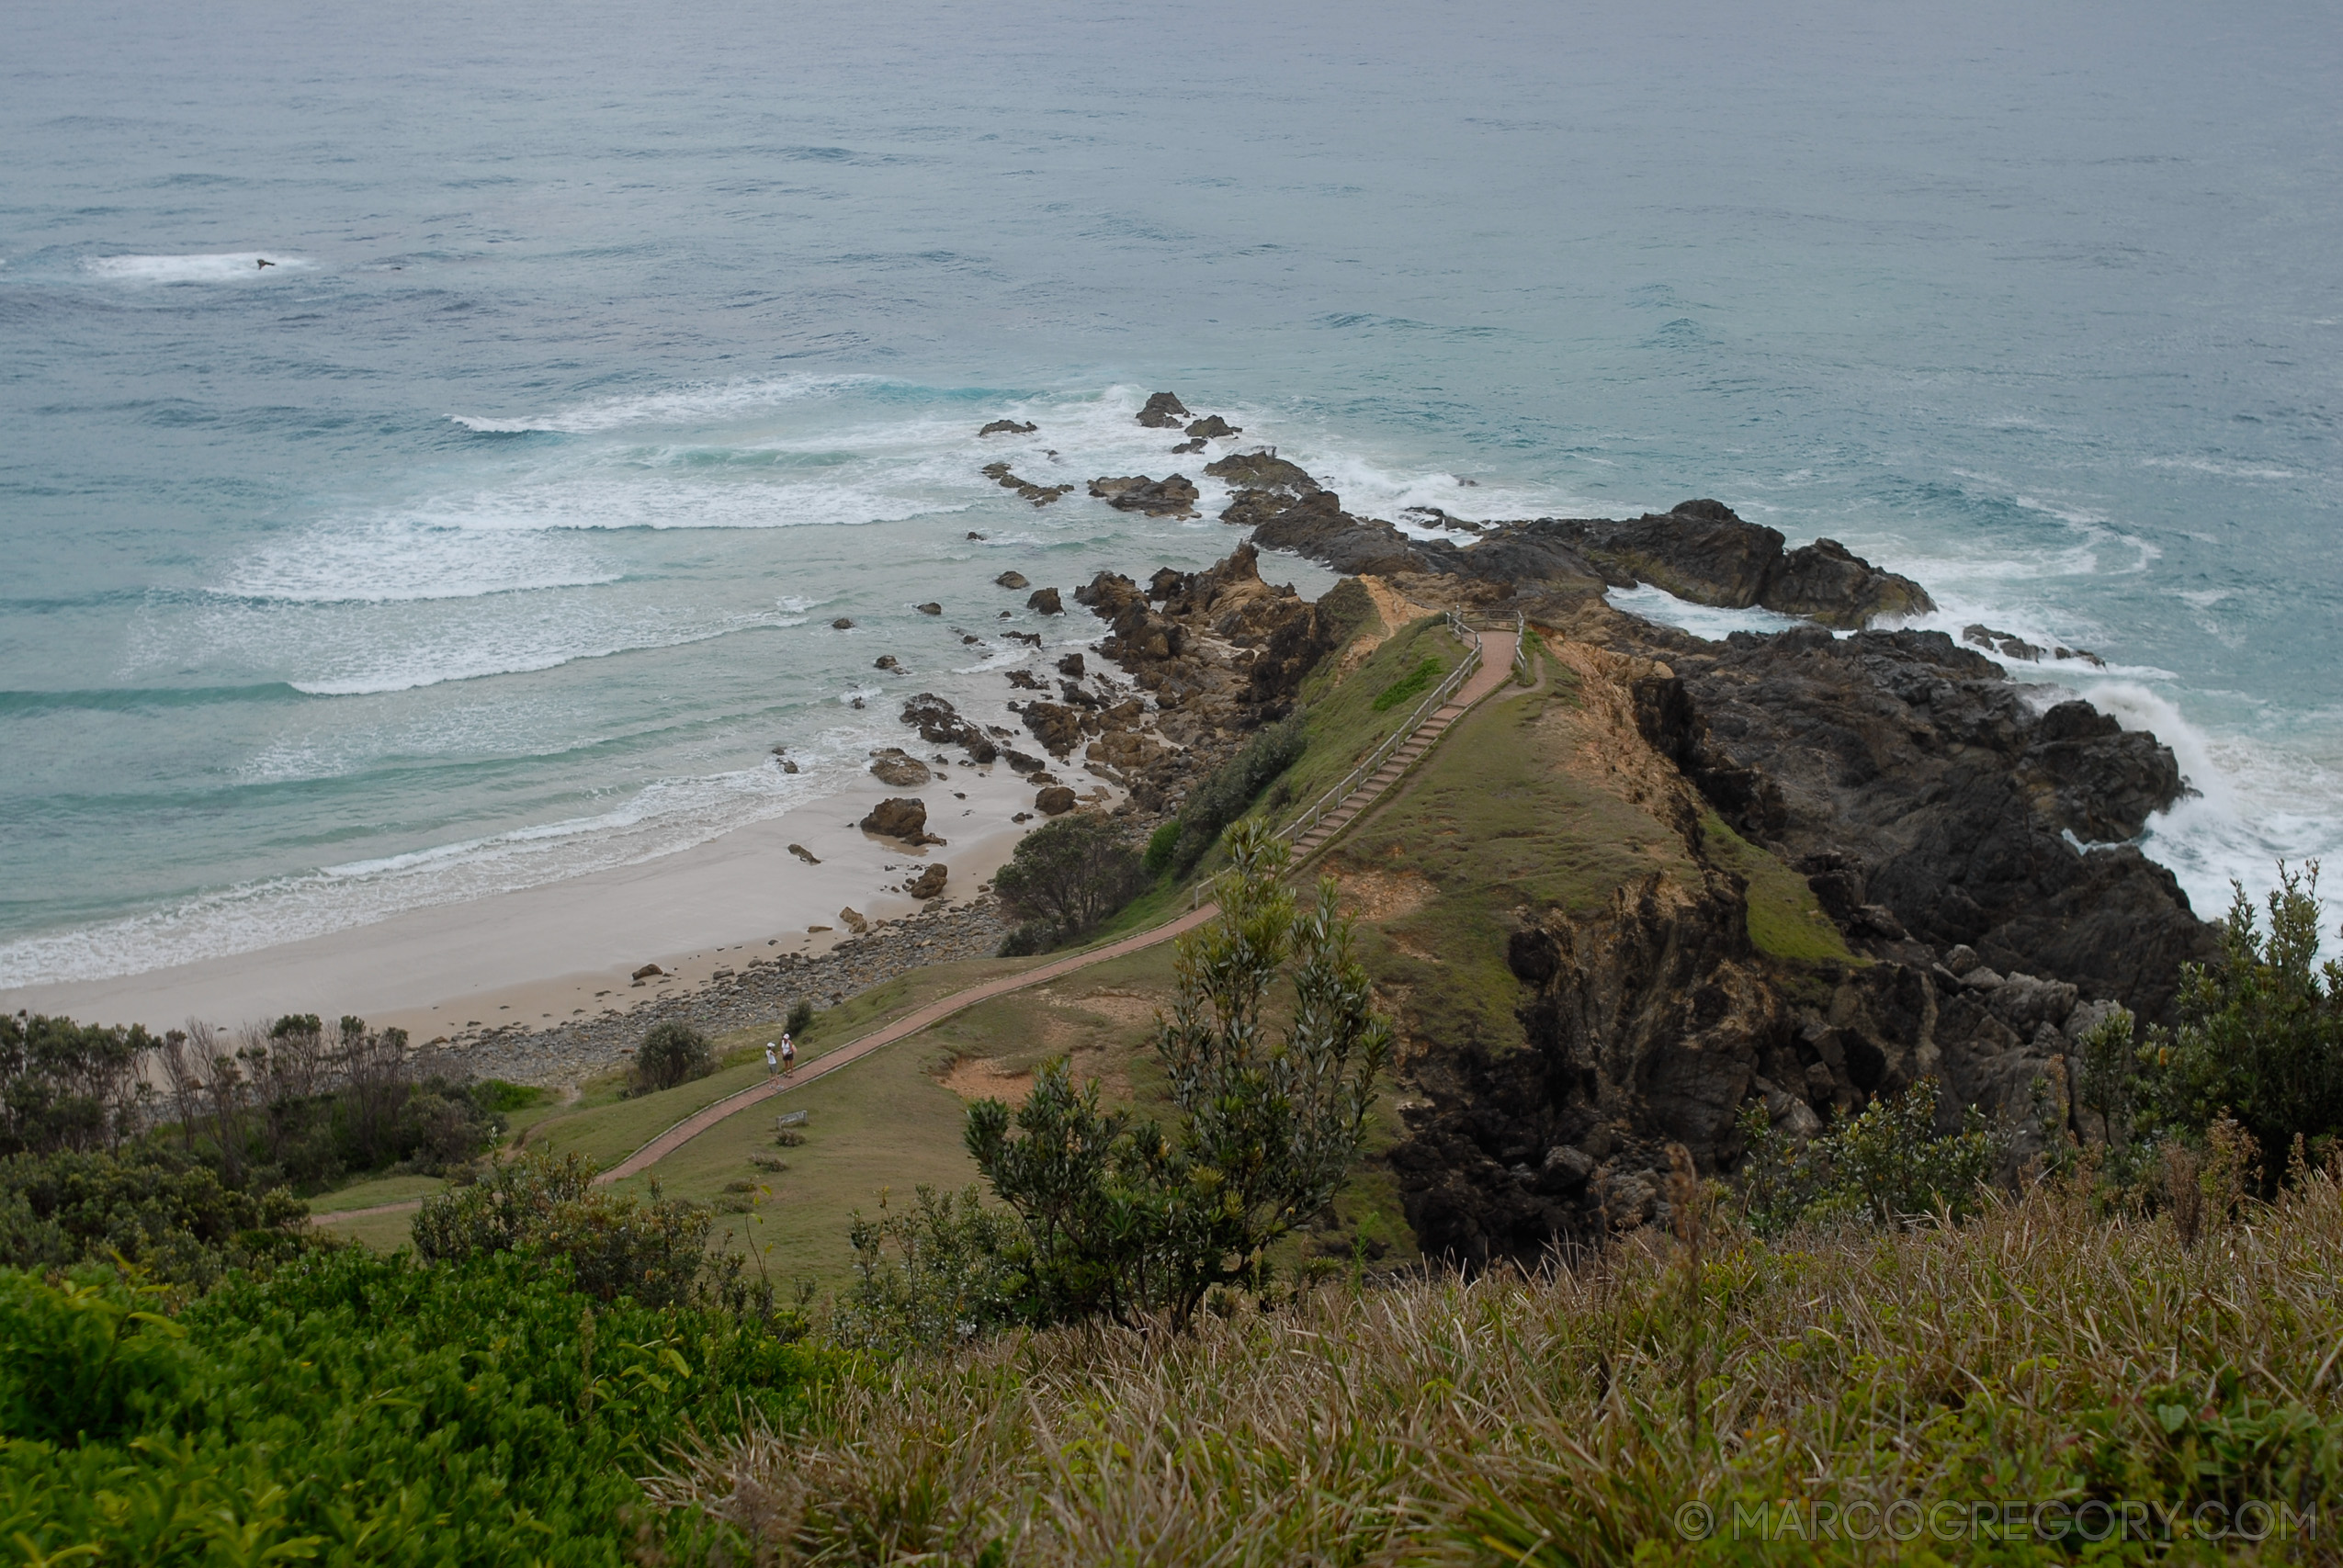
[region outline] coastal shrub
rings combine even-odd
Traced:
[[[1015,1213],[1023,1233],[1013,1250],[994,1257],[1014,1275],[1017,1314],[1037,1323],[1105,1316],[1128,1324],[1160,1311],[1183,1329],[1209,1292],[1221,1286],[1267,1287],[1266,1250],[1333,1197],[1361,1149],[1376,1079],[1391,1050],[1391,1025],[1375,1011],[1330,879],[1304,909],[1282,882],[1290,850],[1258,821],[1242,822],[1228,835],[1231,869],[1215,881],[1219,918],[1180,940],[1176,952],[1177,996],[1155,1043],[1178,1121],[1169,1129],[1102,1107],[1095,1080],[1078,1089],[1063,1058],[1043,1066],[1023,1107],[985,1100],[969,1108],[965,1141],[996,1196]],[[1272,988],[1289,988],[1291,1010],[1279,1025],[1264,1015]]]
[[[154,1300],[111,1278],[51,1281],[0,1273],[0,1532],[22,1560],[173,1565],[309,1561],[331,1564],[547,1564],[617,1568],[630,1540],[696,1558],[721,1532],[696,1513],[657,1516],[632,1478],[656,1469],[680,1443],[798,1425],[808,1392],[838,1375],[841,1359],[722,1310],[599,1303],[537,1260],[506,1254],[437,1269],[347,1247],[312,1256],[261,1280],[233,1280],[173,1320],[153,1311]]]
[[[706,1036],[685,1022],[672,1021],[657,1024],[646,1033],[635,1055],[632,1076],[634,1091],[640,1094],[665,1089],[712,1074],[718,1066]]]
[[[854,1277],[840,1303],[832,1329],[846,1343],[884,1348],[953,1344],[1024,1316],[1024,1238],[1013,1214],[983,1204],[976,1186],[956,1195],[922,1185],[910,1210],[893,1210],[884,1192],[876,1217],[855,1213],[848,1234],[854,1251]]]
[[[141,1068],[157,1043],[142,1029],[75,1024],[70,1018],[0,1014],[0,1155],[111,1148],[142,1126],[149,1095]]]
[[[789,1009],[785,1024],[785,1031],[796,1039],[801,1039],[813,1029],[816,1014],[810,999],[800,998]]]
[[[1302,757],[1307,744],[1304,711],[1297,709],[1284,720],[1257,731],[1248,744],[1188,795],[1178,818],[1179,831],[1170,866],[1184,875],[1219,839],[1224,829],[1241,817],[1264,787]]]
[[[1019,841],[1009,863],[996,874],[994,884],[1010,916],[1035,929],[1031,939],[1043,947],[1085,936],[1146,888],[1149,877],[1121,829],[1109,818],[1087,812],[1064,816],[1044,824]]]
[[[2202,1144],[2206,1132],[2225,1111],[2257,1145],[2266,1181],[2276,1181],[2299,1137],[2313,1162],[2321,1162],[2343,1136],[2343,962],[2318,962],[2318,864],[2314,862],[2298,870],[2280,863],[2277,885],[2267,897],[2268,930],[2241,886],[2233,882],[2233,902],[2221,931],[2223,958],[2216,965],[2183,965],[2177,1029],[2141,1043],[2136,1095],[2147,1127]]]
[[[1160,824],[1149,836],[1143,855],[1143,867],[1151,875],[1160,876],[1173,868],[1182,830],[1179,821],[1175,818]]]
[[[523,1091],[511,1085],[460,1083],[440,1077],[415,1077],[404,1030],[370,1031],[361,1018],[344,1017],[330,1033],[316,1014],[283,1016],[266,1029],[248,1028],[231,1040],[201,1026],[169,1032],[153,1045],[153,1068],[167,1090],[157,1108],[174,1117],[149,1134],[213,1166],[228,1185],[258,1190],[282,1183],[311,1194],[356,1176],[389,1171],[436,1175],[468,1163],[502,1135],[505,1102]]]
[[[492,1165],[474,1182],[434,1197],[421,1206],[411,1227],[417,1253],[425,1261],[456,1263],[512,1251],[566,1261],[576,1288],[604,1302],[625,1296],[650,1304],[674,1304],[688,1300],[705,1265],[712,1215],[703,1205],[663,1197],[655,1180],[646,1201],[594,1185],[596,1168],[581,1155],[532,1152]]]
[[[1744,1216],[1760,1235],[1777,1235],[1802,1223],[1866,1222],[1887,1227],[1908,1225],[1941,1213],[1959,1218],[1976,1212],[1999,1149],[1973,1107],[1957,1134],[1936,1134],[1941,1091],[1933,1080],[1922,1080],[1899,1096],[1877,1098],[1858,1115],[1805,1141],[1788,1140],[1773,1131],[1761,1105],[1744,1111],[1741,1125],[1746,1148],[1739,1193]]]
[[[128,1145],[119,1150],[15,1155],[0,1160],[0,1265],[22,1268],[60,1268],[117,1259],[142,1270],[153,1280],[189,1291],[206,1288],[232,1268],[249,1268],[299,1249],[308,1223],[306,1206],[282,1187],[256,1190],[230,1187],[213,1167],[169,1147]]]
[[[1377,694],[1370,705],[1375,712],[1383,713],[1420,696],[1430,689],[1445,667],[1438,657],[1427,657],[1413,668],[1397,679]]]

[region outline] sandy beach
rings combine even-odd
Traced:
[[[939,861],[950,869],[943,905],[973,898],[1039,817],[1020,825],[1013,817],[1033,811],[1036,790],[1002,763],[982,768],[933,764],[943,776],[917,788],[894,790],[867,776],[838,794],[667,856],[460,904],[408,911],[386,921],[211,961],[108,979],[0,991],[0,1009],[65,1015],[87,1021],[174,1028],[193,1018],[225,1027],[294,1012],[361,1016],[374,1025],[404,1027],[418,1044],[509,1023],[538,1029],[648,1000],[663,989],[690,989],[752,955],[821,954],[851,933],[841,911],[850,908],[876,925],[922,908],[901,888],[909,878]],[[927,804],[930,830],[946,843],[915,847],[863,831],[856,824],[876,802],[890,795],[913,795]],[[1115,798],[1108,786],[1080,773],[1064,776],[1096,805]],[[637,984],[630,976],[645,964],[658,964],[667,976]],[[820,863],[806,863],[790,845],[803,846]]]

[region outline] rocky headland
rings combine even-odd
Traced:
[[[1309,670],[1367,620],[1443,610],[1530,628],[1573,691],[1548,765],[1590,778],[1674,846],[1650,872],[1620,877],[1593,906],[1541,905],[1517,888],[1426,879],[1409,931],[1467,929],[1496,900],[1510,1007],[1511,1030],[1459,1033],[1400,958],[1374,964],[1401,1028],[1405,1137],[1387,1156],[1425,1250],[1470,1260],[1517,1257],[1663,1216],[1667,1145],[1683,1143],[1704,1173],[1734,1168],[1745,1106],[1796,1135],[1926,1077],[1943,1083],[1948,1127],[1971,1104],[1999,1123],[2014,1167],[2058,1131],[2088,1132],[2067,1067],[2079,1036],[2117,1004],[2151,1021],[2169,1017],[2179,963],[2213,957],[2216,944],[2171,875],[2133,845],[2149,818],[2188,789],[2169,748],[2054,688],[2028,685],[1941,633],[1871,628],[1933,610],[1927,590],[1823,538],[1799,546],[1705,498],[1629,520],[1545,518],[1475,523],[1421,508],[1412,530],[1345,512],[1338,496],[1289,459],[1238,453],[1205,467],[1236,491],[1221,517],[1251,534],[1218,568],[1138,583],[1104,575],[1077,596],[1113,626],[1101,649],[1159,697],[1169,733],[1211,739],[1276,716]],[[1809,624],[1713,642],[1616,610],[1602,593],[1640,583],[1707,605],[1769,608]],[[1752,940],[1752,879],[1792,888],[1830,922],[1836,953],[1783,956]],[[1292,550],[1349,575],[1313,606],[1261,585],[1258,550]],[[1361,842],[1337,848],[1330,865],[1371,918],[1391,876]],[[1144,779],[1147,806],[1177,805],[1177,769]],[[1433,943],[1429,963],[1455,969],[1477,956]]]
[[[1630,519],[1469,520],[1417,507],[1407,526],[1353,514],[1305,468],[1267,450],[1228,454],[1202,469],[1232,490],[1220,518],[1250,533],[1209,570],[1098,575],[1071,592],[1035,589],[1028,609],[1095,617],[1096,651],[1036,659],[1007,671],[1009,728],[978,723],[923,692],[900,715],[926,745],[959,748],[962,766],[1002,761],[1035,790],[1036,814],[1108,809],[1143,834],[1264,726],[1288,716],[1313,671],[1351,667],[1415,618],[1446,610],[1534,638],[1536,686],[1466,721],[1512,728],[1451,737],[1427,765],[1425,789],[1482,790],[1504,807],[1479,830],[1518,847],[1510,870],[1430,850],[1460,829],[1411,819],[1403,802],[1336,845],[1326,863],[1369,930],[1368,962],[1400,1031],[1401,1138],[1385,1156],[1425,1251],[1469,1261],[1521,1258],[1664,1216],[1670,1145],[1682,1144],[1704,1173],[1735,1168],[1748,1108],[1795,1136],[1928,1077],[1944,1085],[1947,1125],[1972,1105],[1999,1124],[2013,1168],[2063,1133],[2089,1133],[2067,1066],[2081,1035],[2116,1005],[2153,1021],[2169,1017],[2179,965],[2217,951],[2172,876],[2134,847],[2146,821],[2188,790],[2170,749],[2057,689],[2014,679],[1974,647],[1895,624],[1935,608],[1925,588],[1822,538],[1798,545],[1708,499]],[[922,963],[992,951],[1004,925],[989,898],[877,927],[819,959],[753,964],[707,988],[564,1029],[473,1046],[468,1066],[537,1081],[617,1063],[650,1022],[676,1016],[713,1029],[766,1021],[795,999],[839,997]],[[1769,608],[1806,624],[1712,642],[1618,610],[1604,592],[1643,583],[1705,605]],[[1181,475],[1095,480],[1090,493],[1106,506],[1176,515],[1198,504],[1199,488]],[[1262,551],[1296,552],[1345,574],[1315,604],[1262,579]],[[1230,436],[1160,394],[1139,421],[1203,441]],[[883,782],[918,784],[918,759],[882,750],[871,769]]]

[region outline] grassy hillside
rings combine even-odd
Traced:
[[[2335,1561],[2333,1500],[2343,1494],[2343,1398],[2331,1373],[2343,1336],[2343,1193],[2324,1175],[2190,1251],[2165,1220],[2102,1218],[2081,1189],[2045,1188],[1957,1228],[1802,1234],[1772,1245],[1715,1223],[1698,1249],[1649,1233],[1568,1272],[1418,1280],[1377,1290],[1327,1288],[1291,1309],[1206,1319],[1191,1340],[1091,1328],[1008,1337],[947,1356],[906,1359],[832,1403],[809,1430],[721,1444],[665,1491],[669,1499],[756,1499],[741,1516],[776,1561],[996,1561],[1049,1568],[1096,1563],[1602,1564]]]

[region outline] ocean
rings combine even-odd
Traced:
[[[1205,565],[1239,536],[1213,519],[1137,519],[1081,493],[1092,476],[1199,470],[1129,416],[1157,389],[1278,446],[1371,514],[1432,503],[1466,516],[1624,515],[1710,495],[1800,541],[1825,535],[1930,587],[1952,632],[1973,621],[2101,654],[2106,670],[2041,670],[2174,745],[2195,792],[2145,836],[2207,917],[2290,860],[2343,849],[2343,15],[2323,5],[1887,4],[970,6],[120,4],[19,7],[0,85],[0,989],[196,962],[672,852],[821,797],[903,734],[893,710],[913,689],[998,703],[1018,629],[1078,642],[1095,623],[1046,621],[991,581],[1005,570],[1068,591],[1095,572]],[[993,460],[1075,493],[1036,510],[978,471]],[[1641,592],[1626,602],[1710,631],[1736,622]],[[1322,570],[1270,557],[1265,575],[1319,592]],[[1035,421],[1034,436],[976,436],[1000,416]]]

